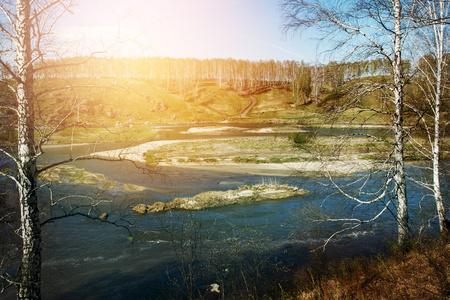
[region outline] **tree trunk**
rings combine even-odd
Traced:
[[[406,185],[404,159],[404,141],[403,118],[403,88],[404,84],[403,80],[402,61],[401,53],[402,45],[402,33],[401,29],[402,11],[400,0],[394,0],[395,26],[395,55],[393,63],[392,61],[393,66],[395,107],[394,126],[395,137],[394,160],[395,176],[394,174],[395,186],[395,191],[397,203],[398,240],[399,244],[404,244],[409,239],[407,199],[406,192]]]
[[[23,243],[22,256],[18,289],[18,299],[40,299],[41,267],[41,236],[37,194],[36,189],[37,186],[36,181],[37,174],[36,169],[36,161],[34,143],[34,106],[33,83],[33,75],[31,41],[30,30],[31,30],[30,7],[30,0],[17,0],[16,5],[16,21],[17,45],[16,45],[18,81],[16,94],[18,107],[18,185],[21,214],[21,234]]]
[[[440,127],[439,123],[440,119],[440,95],[437,94],[435,106],[435,124],[433,158],[433,183],[434,195],[436,206],[439,222],[440,230],[441,234],[447,234],[448,230],[446,223],[445,209],[441,193],[440,178],[440,169],[439,165],[440,161],[439,157],[440,147],[439,143],[440,139]],[[438,81],[439,85],[441,83]]]
[[[444,1],[440,0],[439,5],[440,21],[438,25],[435,25],[435,32],[438,44],[436,48],[437,49],[436,66],[436,83],[435,106],[434,108],[435,112],[434,118],[435,123],[434,134],[433,161],[433,185],[435,202],[439,221],[440,230],[441,234],[446,234],[448,230],[446,222],[445,210],[441,194],[440,177],[439,179],[440,171],[439,165],[440,161],[439,157],[440,147],[439,143],[440,141],[440,108],[442,93],[442,82],[444,59],[444,46],[445,38],[444,34],[446,25],[444,21],[445,13]]]

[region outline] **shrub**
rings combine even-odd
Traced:
[[[161,153],[157,151],[153,150],[149,150],[144,154],[144,158],[146,162],[146,165],[155,165],[162,161],[165,158],[163,158]]]
[[[282,159],[278,157],[271,157],[270,160],[271,163],[282,163]]]
[[[204,158],[203,161],[206,162],[211,163],[215,163],[219,160],[218,159],[214,158]]]
[[[289,133],[288,139],[293,142],[297,145],[304,145],[308,143],[311,139],[312,138],[312,134],[311,133],[307,133],[294,132],[290,134]]]

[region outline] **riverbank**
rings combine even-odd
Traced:
[[[297,146],[286,137],[275,137],[247,137],[207,139],[177,140],[167,140],[147,142],[133,147],[114,150],[97,152],[91,155],[99,158],[116,159],[120,158],[138,162],[145,163],[149,166],[177,167],[258,175],[285,176],[345,176],[356,173],[366,172],[387,167],[378,160],[372,158],[377,157],[368,148],[366,138],[355,138],[348,144],[350,148],[338,157],[332,154],[330,149],[317,149],[312,145]],[[327,145],[332,149],[334,141],[334,137],[321,137],[316,139],[323,145]]]

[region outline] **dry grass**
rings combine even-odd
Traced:
[[[425,245],[421,243],[416,244],[408,251],[396,248],[387,257],[363,258],[350,259],[333,266],[319,263],[311,268],[299,271],[295,276],[296,288],[289,296],[284,295],[283,299],[448,299],[450,295],[450,246],[447,241],[437,240]]]

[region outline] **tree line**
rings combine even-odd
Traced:
[[[349,81],[357,78],[389,74],[388,61],[380,59],[343,63],[331,62],[325,65],[286,60],[285,61],[265,60],[256,61],[229,59],[205,59],[157,57],[124,58],[89,57],[73,57],[55,60],[46,60],[37,65],[44,67],[40,71],[35,73],[35,78],[63,78],[67,79],[104,77],[111,78],[130,78],[142,80],[151,80],[163,89],[181,94],[186,94],[196,86],[199,81],[212,80],[217,81],[220,87],[226,85],[239,92],[255,92],[265,88],[290,88],[298,105],[309,101],[320,102],[322,94],[340,86]]]

